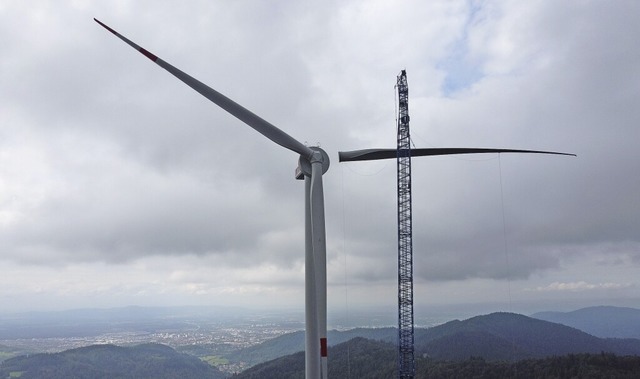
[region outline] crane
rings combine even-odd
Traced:
[[[568,155],[575,156],[575,154],[533,150],[490,148],[421,148],[411,149],[411,143],[409,123],[410,119],[408,109],[408,86],[406,70],[402,70],[397,77],[396,85],[398,94],[397,141],[396,149],[378,148],[339,152],[339,162],[387,159],[397,159],[397,222],[398,244],[398,352],[397,356],[398,374],[398,379],[413,379],[415,375],[413,288],[413,262],[411,178],[411,156],[420,156],[487,153],[526,153]]]
[[[398,236],[398,377],[402,379],[413,378],[415,372],[414,351],[414,323],[413,300],[413,262],[411,179],[411,146],[408,107],[408,88],[406,71],[402,70],[397,79],[398,103],[399,101],[397,125],[397,214]]]

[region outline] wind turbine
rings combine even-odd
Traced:
[[[393,158],[397,159],[397,193],[398,215],[398,379],[413,379],[415,372],[414,349],[413,281],[412,223],[411,184],[411,156],[420,156],[489,153],[525,153],[567,155],[576,156],[572,154],[546,151],[511,149],[489,148],[429,148],[411,149],[408,106],[408,87],[406,75],[406,71],[402,70],[397,79],[398,99],[399,103],[397,124],[397,149],[382,149],[378,148],[344,152],[339,152],[339,162],[374,160]]]
[[[308,147],[286,133],[220,93],[168,63],[133,42],[98,20],[94,18],[96,22],[196,91],[223,109],[277,144],[300,155],[295,179],[305,179],[305,375],[306,379],[327,378],[327,329],[326,264],[326,242],[323,185],[322,176],[329,168],[329,158],[325,151],[317,147]]]

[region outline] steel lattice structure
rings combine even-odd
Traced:
[[[397,124],[397,145],[396,149],[382,148],[374,148],[339,152],[339,162],[362,161],[397,158],[398,245],[398,379],[413,379],[415,375],[414,340],[413,285],[413,262],[411,178],[411,157],[426,156],[488,153],[525,153],[567,155],[573,154],[547,151],[493,148],[421,148],[411,149],[408,107],[408,87],[406,75],[406,71],[402,70],[397,79],[397,86],[399,106]]]
[[[397,79],[397,87],[399,104],[397,126],[397,200],[398,222],[398,378],[403,379],[414,378],[415,372],[414,349],[413,280],[412,224],[411,179],[411,146],[408,107],[408,87],[406,75],[406,71],[402,70]]]

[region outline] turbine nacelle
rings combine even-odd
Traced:
[[[298,180],[303,180],[305,176],[311,177],[312,173],[312,165],[314,162],[318,162],[322,164],[322,175],[328,171],[330,164],[330,159],[328,155],[324,150],[319,147],[309,147],[313,152],[313,154],[309,160],[307,157],[301,155],[299,159],[299,163],[295,173],[295,178]]]

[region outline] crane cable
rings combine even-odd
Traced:
[[[499,152],[498,155],[499,173],[500,189],[501,203],[503,235],[503,246],[505,258],[506,267],[507,271],[508,295],[508,311],[512,312],[511,280],[511,272],[510,263],[509,248],[507,239],[506,220],[505,212],[504,195],[501,160],[501,155]]]
[[[500,185],[501,207],[502,213],[503,235],[503,246],[505,258],[505,262],[507,271],[506,277],[507,275],[508,312],[513,312],[511,284],[511,276],[510,257],[507,237],[506,222],[504,198],[504,194],[501,159],[501,155],[499,152],[498,154],[499,177]],[[512,360],[513,362],[516,355],[515,335],[511,335],[511,346]],[[517,365],[513,365],[515,371],[514,373],[514,377],[518,377],[517,369]]]
[[[342,203],[342,247],[344,263],[344,281],[345,303],[345,327],[348,328],[349,326],[349,311],[348,288],[348,273],[346,239],[346,223],[345,206],[344,173],[344,169],[345,165],[341,165],[341,181]],[[347,378],[350,379],[351,378],[350,374],[351,370],[350,363],[350,345],[347,340]]]

